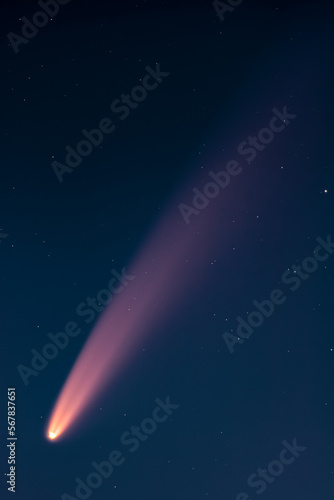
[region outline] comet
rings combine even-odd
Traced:
[[[138,254],[128,266],[127,271],[136,278],[129,282],[119,294],[115,294],[100,316],[76,361],[56,401],[47,426],[46,433],[47,438],[53,441],[57,441],[76,427],[80,419],[92,409],[103,392],[107,390],[140,349],[144,340],[149,334],[153,334],[166,318],[171,316],[184,302],[188,292],[208,274],[207,268],[213,244],[217,245],[219,234],[223,235],[223,228],[227,229],[228,223],[224,214],[232,196],[224,195],[223,205],[216,199],[187,226],[180,214],[177,201],[181,199],[178,193],[156,225],[149,233]],[[226,243],[226,235],[222,244],[222,252]]]

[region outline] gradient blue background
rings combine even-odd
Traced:
[[[253,309],[251,301],[266,299],[290,266],[312,255],[317,238],[333,233],[333,72],[333,2],[273,2],[245,1],[221,22],[210,2],[113,2],[73,0],[16,55],[8,44],[7,32],[20,32],[20,16],[31,17],[39,9],[36,2],[15,2],[1,8],[1,138],[1,230],[9,236],[1,241],[1,429],[1,472],[6,473],[6,387],[17,387],[17,500],[60,499],[63,492],[74,496],[74,480],[92,472],[91,461],[103,461],[119,444],[121,434],[153,413],[154,399],[168,396],[181,407],[133,454],[123,449],[127,461],[91,495],[91,499],[232,500],[243,490],[253,499],[333,499],[333,355],[333,256],[293,293],[255,333],[231,356],[221,334],[236,327],[236,318]],[[175,191],[184,189],[184,199],[191,199],[191,188],[205,183],[209,172],[238,157],[238,144],[268,124],[274,107],[285,106],[299,116],[227,187],[225,209],[213,221],[217,228],[216,245],[207,261],[207,275],[184,297],[184,301],[141,347],[132,362],[77,434],[58,444],[44,440],[44,427],[56,398],[93,325],[86,325],[75,313],[76,305],[106,286],[112,269],[122,270],[135,255]],[[60,184],[51,167],[52,157],[63,163],[66,144],[77,145],[83,128],[95,128],[102,117],[110,116],[109,103],[138,84],[147,66],[157,63],[171,75],[123,122],[117,122],[117,130]],[[49,332],[57,333],[69,320],[77,320],[84,330],[26,387],[17,371],[18,364],[30,365],[31,349],[42,350]],[[246,485],[248,476],[278,457],[283,440],[294,440],[308,449],[260,495]],[[1,474],[1,498],[10,497]]]

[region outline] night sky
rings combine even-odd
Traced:
[[[0,223],[1,285],[1,497],[22,500],[256,500],[332,500],[334,496],[333,373],[334,212],[333,139],[333,3],[329,1],[146,1],[62,0],[16,1],[1,6],[1,218]],[[91,365],[81,373],[73,394],[84,395],[104,357],[112,356],[115,374],[96,386],[95,398],[61,439],[49,440],[46,434],[54,405],[91,333],[99,330],[100,320],[107,322],[107,338],[97,350],[90,349]],[[15,436],[8,436],[7,411],[8,389],[15,389]],[[10,452],[15,468],[15,494],[9,490]],[[126,347],[119,351],[118,335]]]

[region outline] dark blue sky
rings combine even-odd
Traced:
[[[334,491],[333,438],[333,318],[332,309],[334,254],[329,239],[334,239],[332,150],[333,80],[332,2],[229,2],[236,6],[220,20],[211,2],[115,2],[71,0],[42,28],[14,50],[7,36],[10,32],[22,36],[23,16],[30,21],[41,8],[36,1],[16,2],[1,7],[2,112],[1,117],[2,158],[0,243],[2,296],[1,403],[1,498],[9,498],[5,475],[9,472],[6,403],[8,387],[16,389],[16,499],[25,500],[84,498],[76,495],[76,477],[84,481],[94,470],[92,464],[108,460],[111,452],[118,449],[125,460],[86,497],[101,500],[159,499],[166,500],[332,499]],[[49,442],[45,437],[45,426],[60,390],[99,316],[98,310],[86,317],[78,314],[77,307],[108,286],[112,270],[126,270],[160,222],[166,205],[179,222],[166,245],[173,247],[187,230],[196,232],[196,244],[186,252],[185,267],[196,258],[199,248],[211,242],[206,255],[191,273],[192,281],[163,320],[136,349],[136,353],[83,422],[62,441]],[[204,208],[184,222],[178,206],[181,202],[193,207],[194,187],[202,193],[212,171],[222,171],[234,159],[243,170]],[[171,404],[180,405],[144,439],[134,451],[120,437],[153,415],[158,399],[164,403],[169,395]],[[82,330],[44,366],[31,365],[33,356],[72,320]],[[103,126],[115,127],[74,168],[66,164],[67,145],[75,150],[84,137],[82,130],[96,129],[106,117]],[[247,339],[236,327],[257,309],[252,302],[268,300],[278,288],[285,298]],[[138,91],[138,106],[133,100],[120,112],[122,95],[143,84],[146,75],[151,73],[146,97]],[[268,144],[248,145],[259,135],[266,140],[271,120],[285,109],[294,116],[288,124],[278,118]],[[66,165],[60,182],[51,163]],[[165,74],[160,82],[151,75],[158,67]],[[295,442],[304,450],[281,453]],[[253,147],[253,161],[239,150]],[[234,339],[232,355],[225,339]],[[24,382],[22,366],[29,371]],[[175,291],[185,283],[174,282]]]

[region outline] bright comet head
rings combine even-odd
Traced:
[[[49,433],[48,437],[52,440],[56,438],[57,436],[57,434],[53,432],[49,432]]]

